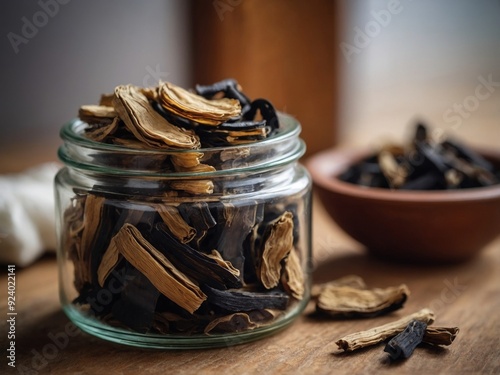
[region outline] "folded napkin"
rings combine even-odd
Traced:
[[[17,174],[0,175],[0,263],[21,266],[26,266],[32,263],[46,251],[55,251],[56,245],[54,191],[54,178],[60,167],[57,163],[46,163]]]

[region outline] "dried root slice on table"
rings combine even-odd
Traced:
[[[393,356],[404,356],[400,351],[405,351],[408,356],[413,352],[411,341],[418,341],[433,345],[440,345],[444,346],[451,345],[460,330],[456,327],[433,327],[429,326],[435,321],[435,315],[433,311],[427,308],[421,310],[403,317],[398,320],[366,330],[350,334],[335,341],[338,348],[348,352],[375,345],[385,340],[393,338],[408,329],[408,332],[393,342],[388,350]],[[422,335],[420,331],[425,325]],[[415,325],[415,321],[422,323]]]
[[[406,316],[396,321],[364,331],[357,332],[343,337],[339,339],[335,342],[339,349],[346,351],[352,351],[373,345],[395,336],[404,330],[409,323],[413,320],[417,320],[430,324],[434,322],[435,316],[434,312],[431,310],[426,308],[414,313]]]
[[[362,290],[348,286],[340,286],[327,288],[321,292],[318,298],[316,306],[317,311],[336,318],[346,318],[371,317],[387,313],[401,308],[404,304],[410,292],[407,286],[403,284],[396,287],[378,288]]]
[[[347,275],[340,278],[334,280],[319,284],[314,284],[311,289],[311,298],[318,298],[323,291],[327,289],[334,288],[341,286],[347,286],[352,287],[358,289],[366,289],[367,287],[365,282],[360,276],[356,275]]]

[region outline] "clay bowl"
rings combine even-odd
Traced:
[[[368,251],[380,257],[397,261],[427,263],[447,263],[465,261],[477,255],[483,248],[500,234],[500,185],[490,187],[466,189],[451,191],[392,191],[388,189],[363,187],[339,180],[337,176],[343,172],[350,165],[369,155],[370,151],[330,149],[311,156],[305,163],[312,176],[315,190],[326,210],[336,223],[351,237],[366,247]],[[483,156],[500,168],[500,152],[480,151]]]

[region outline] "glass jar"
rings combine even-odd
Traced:
[[[142,347],[179,349],[224,346],[247,342],[269,335],[290,324],[305,309],[310,293],[311,250],[311,181],[306,169],[297,162],[305,150],[305,143],[299,138],[300,124],[292,117],[280,114],[280,133],[265,140],[244,145],[187,150],[147,150],[90,141],[83,135],[86,124],[76,119],[63,127],[60,134],[64,142],[59,150],[59,157],[66,165],[55,178],[56,196],[60,298],[65,313],[83,331],[114,342]],[[192,162],[217,168],[202,168],[197,172],[176,172],[172,165]]]

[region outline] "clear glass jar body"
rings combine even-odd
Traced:
[[[232,345],[251,341],[275,332],[291,323],[303,310],[308,302],[310,289],[311,239],[311,183],[308,172],[297,162],[305,147],[299,136],[300,126],[294,119],[281,115],[284,130],[275,137],[248,145],[190,151],[138,150],[93,142],[81,136],[85,125],[76,119],[64,127],[61,133],[64,142],[58,153],[66,165],[56,177],[57,228],[59,241],[58,254],[61,304],[68,317],[84,331],[107,340],[135,346],[158,348],[203,348]],[[176,172],[171,163],[193,162],[216,166],[215,170],[196,172]]]

